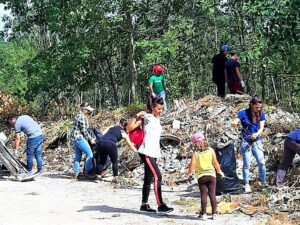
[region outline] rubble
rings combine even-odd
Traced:
[[[23,164],[14,157],[6,147],[4,142],[0,140],[0,161],[4,166],[9,171],[11,176],[14,176],[14,179],[20,181],[30,181],[34,179],[38,174],[29,174],[27,170]]]
[[[192,151],[191,135],[199,130],[203,131],[211,146],[215,149],[219,149],[231,143],[234,144],[237,154],[237,172],[241,178],[242,161],[239,152],[240,130],[231,127],[231,122],[235,118],[238,111],[247,107],[251,97],[247,95],[227,95],[225,99],[220,98],[212,95],[209,95],[196,101],[192,101],[187,99],[181,99],[176,102],[176,110],[165,113],[161,116],[161,122],[164,132],[161,143],[162,149],[162,158],[158,160],[165,184],[175,187],[182,184],[188,184],[185,175]],[[283,150],[283,144],[286,134],[299,126],[300,118],[298,114],[284,111],[278,107],[263,104],[267,119],[263,136],[264,149],[266,157],[266,163],[270,185],[274,183],[274,175],[280,161]],[[52,170],[64,172],[68,171],[72,171],[73,153],[68,137],[72,122],[72,118],[49,124],[44,123],[42,127],[45,133],[46,141],[43,146],[43,158],[46,170],[52,171]],[[298,210],[299,203],[300,171],[296,160],[293,167],[287,175],[287,185],[290,189],[283,189],[278,192],[273,191],[266,200],[266,204],[270,207],[285,206],[289,211]],[[143,168],[138,157],[128,150],[122,142],[119,149],[120,167],[121,180],[115,181],[115,187],[128,187],[132,185],[141,184],[143,177]],[[117,124],[121,117],[129,118],[127,113],[109,112],[104,112],[93,116],[91,123],[102,131],[107,127],[111,125]],[[258,179],[257,168],[253,160],[251,171],[251,180],[255,186]],[[248,213],[245,208],[244,212]]]
[[[225,99],[210,95],[196,101],[181,99],[177,110],[162,114],[161,123],[163,126],[164,136],[162,136],[162,150],[163,158],[159,161],[166,173],[182,172],[186,167],[192,152],[191,135],[200,130],[204,132],[209,142],[214,149],[219,149],[231,143],[233,143],[237,152],[239,152],[239,144],[240,130],[231,127],[231,122],[235,117],[238,111],[246,107],[251,97],[247,95],[227,95]],[[264,105],[264,110],[267,116],[266,128],[263,134],[264,149],[267,160],[268,171],[276,171],[283,149],[283,144],[286,133],[297,127],[300,121],[300,115],[286,112],[277,107]],[[42,128],[47,139],[43,145],[43,154],[45,165],[48,170],[65,171],[72,167],[72,148],[68,136],[72,123],[72,118],[50,123],[43,123]],[[117,124],[121,117],[129,117],[126,113],[121,114],[104,112],[93,116],[91,123],[102,130],[111,125]],[[138,162],[134,163],[129,161],[138,159],[133,157],[132,153],[128,152],[124,145],[120,146],[120,162],[124,164],[128,171],[132,171],[137,166]],[[176,122],[176,128],[172,127],[175,120]],[[23,141],[22,146],[26,145]],[[177,128],[180,123],[180,129]],[[238,157],[238,164],[240,162]]]

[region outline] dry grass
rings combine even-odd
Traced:
[[[300,219],[298,218],[291,218],[286,215],[287,214],[282,213],[278,213],[273,215],[269,218],[265,220],[261,221],[260,221],[255,225],[300,225]]]

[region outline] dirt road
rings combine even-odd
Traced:
[[[112,224],[144,224],[194,224],[239,225],[246,224],[248,225],[257,224],[259,219],[240,214],[236,214],[220,215],[217,220],[199,221],[195,212],[187,214],[182,206],[174,205],[174,201],[184,197],[188,197],[189,193],[181,191],[166,191],[162,194],[166,202],[175,208],[174,212],[166,216],[157,214],[145,214],[140,212],[139,208],[141,201],[141,188],[127,189],[113,189],[110,183],[98,181],[92,182],[75,181],[69,177],[63,177],[57,174],[46,174],[35,181],[22,183],[5,179],[0,179],[0,225],[29,225],[45,224],[49,225],[84,224],[103,224],[107,225]],[[156,207],[153,191],[150,197],[150,202],[151,206]]]

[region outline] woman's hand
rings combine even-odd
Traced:
[[[146,112],[144,111],[140,111],[140,112],[136,114],[137,119],[138,118],[144,116]]]
[[[239,118],[235,118],[232,122],[231,125],[232,127],[237,128],[239,125],[240,119]]]
[[[256,140],[258,136],[258,134],[256,133],[252,133],[254,134],[250,134],[252,135],[250,136],[252,140]]]
[[[96,143],[94,139],[90,140],[91,145],[95,145]]]

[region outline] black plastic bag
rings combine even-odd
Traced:
[[[240,185],[239,179],[236,173],[236,160],[235,156],[234,145],[230,144],[221,149],[217,149],[216,151],[217,159],[220,165],[221,169],[225,175],[225,178],[223,178],[217,177],[217,182],[216,193],[217,195],[224,194],[238,194],[243,192]]]

